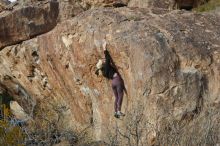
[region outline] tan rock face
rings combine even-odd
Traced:
[[[60,0],[59,3],[59,21],[65,20],[73,17],[79,14],[80,13],[84,12],[86,10],[90,8],[86,5],[82,5],[79,1],[75,0],[63,1],[65,0]]]
[[[94,7],[98,7],[102,6],[100,7],[105,6],[112,6],[113,3],[119,3],[127,5],[129,1],[130,0],[91,0],[93,1],[89,0],[83,0],[82,3],[82,4],[91,6],[92,8]]]
[[[174,0],[130,0],[128,4],[129,7],[133,7],[146,8],[152,7],[155,8],[159,8],[168,9],[172,8],[173,4],[174,4]]]
[[[164,121],[180,121],[188,120],[189,122],[196,119],[211,109],[214,111],[218,110],[220,102],[219,66],[220,56],[220,25],[220,16],[212,14],[201,14],[185,13],[176,11],[159,15],[153,14],[150,10],[122,8],[115,9],[108,8],[90,10],[60,24],[55,27],[52,31],[17,45],[6,47],[0,51],[0,82],[9,93],[14,96],[28,114],[31,114],[35,106],[39,101],[43,105],[52,105],[62,113],[61,122],[64,128],[72,129],[84,127],[92,123],[93,127],[94,138],[98,140],[107,138],[109,133],[113,131],[115,126],[126,127],[126,124],[134,119],[135,112],[129,120],[129,116],[135,108],[141,112],[140,108],[143,107],[142,115],[144,120],[151,125],[151,136],[149,144],[154,142],[155,137],[159,134],[157,130],[163,126]],[[122,120],[115,120],[113,116],[113,107],[114,99],[111,87],[111,82],[102,77],[97,77],[95,74],[96,63],[103,55],[100,45],[104,38],[107,42],[107,47],[123,78],[129,95],[124,97],[123,110],[127,116]],[[143,136],[147,137],[147,130]]]
[[[69,0],[67,1],[63,0],[59,0],[59,6],[60,12],[59,21],[64,21],[62,20],[70,19],[79,14],[87,10],[99,7],[116,7],[125,6],[127,5],[129,0]]]
[[[11,101],[10,104],[10,108],[12,112],[12,113],[16,118],[17,119],[24,121],[26,121],[30,119],[30,117],[27,117],[29,116],[25,113],[23,108],[15,101]]]
[[[6,11],[1,13],[0,18],[0,49],[4,47],[5,46],[10,45],[21,42],[21,41],[29,39],[37,35],[47,32],[53,28],[56,24],[59,11],[57,2],[52,1],[48,2],[48,0],[46,4],[40,3],[38,3],[24,7],[20,7],[14,8],[15,9],[11,12]]]

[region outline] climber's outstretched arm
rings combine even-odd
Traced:
[[[104,69],[105,75],[109,75],[109,72],[111,64],[111,58],[109,52],[106,50],[104,50],[105,58],[105,65]]]

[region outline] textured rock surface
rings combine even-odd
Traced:
[[[161,8],[167,9],[172,8],[172,7],[174,3],[174,1],[172,0],[130,0],[128,4],[129,7],[133,7],[146,8],[152,7]]]
[[[127,5],[128,4],[128,0],[91,0],[69,0],[67,1],[63,0],[59,0],[60,14],[59,19],[60,21],[68,19],[73,17],[87,10],[99,7],[110,7],[123,5]]]
[[[29,5],[24,7],[20,7],[20,6],[14,8],[13,12],[7,11],[3,11],[0,15],[0,49],[4,47],[5,46],[10,45],[21,42],[21,41],[29,39],[37,35],[47,32],[56,26],[58,14],[59,13],[58,4],[57,2],[51,1],[50,2],[46,1],[47,2],[42,2]]]
[[[29,116],[25,113],[23,108],[15,101],[11,101],[10,104],[10,108],[12,113],[16,118],[17,119],[24,121],[26,121],[30,119],[30,117],[27,117]]]
[[[59,3],[59,8],[60,12],[59,15],[59,19],[60,21],[65,20],[69,18],[71,18],[77,15],[78,14],[83,12],[88,9],[86,6],[84,7],[78,2],[80,1],[72,0],[68,1],[60,0]]]
[[[0,4],[3,5],[9,5],[10,3],[10,1],[6,0],[0,0]]]
[[[126,5],[128,4],[129,0],[93,0],[95,1],[88,0],[84,0],[84,2],[82,3],[89,5],[93,7],[102,6],[112,6],[113,3],[122,3]]]
[[[124,99],[123,108],[127,115],[140,104],[144,105],[143,113],[143,117],[153,128],[151,136],[151,140],[158,134],[156,129],[161,127],[166,120],[170,122],[175,121],[194,120],[211,110],[218,111],[220,104],[220,85],[219,81],[220,67],[219,65],[220,61],[220,16],[212,14],[196,14],[179,11],[167,12],[160,10],[151,11],[147,9],[127,8],[120,8],[116,9],[108,8],[104,9],[96,9],[90,10],[60,24],[48,33],[42,35],[17,45],[5,47],[0,53],[0,84],[15,98],[28,114],[32,113],[35,105],[39,103],[43,106],[49,106],[51,110],[58,110],[62,115],[60,122],[63,128],[69,129],[82,128],[91,124],[93,125],[93,135],[96,140],[105,139],[112,130],[115,125],[123,127],[128,121],[128,116],[123,120],[116,121],[113,116],[113,107],[114,99],[111,88],[110,81],[95,75],[95,65],[103,54],[99,44],[106,38],[108,48],[125,82],[128,94]]]
[[[0,0],[0,12],[2,12],[7,6],[8,4],[9,6],[10,2],[6,0]]]

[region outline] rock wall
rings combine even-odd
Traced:
[[[219,90],[220,86],[219,82],[220,65],[219,67],[220,55],[220,19],[218,14],[199,14],[180,11],[174,11],[170,12],[162,10],[152,11],[149,9],[127,8],[94,8],[78,15],[74,18],[61,22],[51,31],[16,45],[4,47],[0,52],[0,83],[2,87],[16,99],[28,114],[36,120],[33,112],[38,104],[49,107],[50,111],[60,111],[54,118],[61,116],[59,123],[64,129],[82,129],[92,124],[92,135],[94,139],[107,141],[109,134],[113,132],[115,127],[126,128],[126,122],[131,121],[130,116],[136,116],[133,110],[138,109],[137,113],[142,113],[142,119],[151,125],[150,131],[150,135],[147,140],[149,145],[159,134],[166,120],[170,123],[174,121],[181,122],[187,121],[187,124],[195,120],[204,120],[207,118],[201,116],[210,113],[214,113],[218,111],[220,103]],[[124,97],[123,110],[127,116],[121,120],[118,120],[113,117],[113,109],[114,99],[111,87],[111,82],[100,76],[95,76],[95,64],[104,55],[101,46],[104,39],[107,43],[107,47],[123,78],[128,94]],[[12,37],[8,37],[5,46],[9,42],[17,42]],[[5,38],[11,34],[8,30],[1,39]],[[18,31],[16,36],[22,36],[23,32]],[[219,119],[219,114],[215,114],[215,120]],[[19,31],[19,25],[15,25],[15,29]],[[24,28],[29,26],[26,22]],[[143,133],[146,135],[147,131]]]
[[[130,0],[128,4],[129,7],[133,7],[144,8],[150,8],[148,7],[155,8],[159,8],[168,9],[172,9],[173,3],[174,5],[174,0]]]

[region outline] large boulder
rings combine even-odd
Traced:
[[[57,18],[59,13],[58,2],[52,1],[46,1],[42,2],[30,4],[26,6],[21,6],[19,5],[14,7],[12,12],[10,11],[4,11],[0,13],[0,49],[1,49],[6,46],[9,45],[15,44],[20,42],[34,37],[38,35],[49,31],[56,26],[57,22]]]
[[[181,130],[187,125],[192,125],[185,129],[185,136],[200,134],[197,138],[201,138],[201,143],[207,135],[206,126],[202,125],[202,122],[213,122],[218,121],[219,117],[218,113],[220,102],[220,81],[220,68],[219,64],[220,56],[220,42],[219,38],[220,30],[220,16],[216,14],[197,14],[179,11],[168,12],[152,13],[150,9],[122,8],[115,9],[109,8],[100,8],[87,11],[79,15],[56,26],[52,31],[16,45],[6,47],[0,51],[0,82],[9,93],[14,96],[28,114],[33,113],[33,109],[37,108],[38,103],[43,106],[52,106],[49,110],[57,112],[58,122],[64,129],[82,129],[92,124],[93,139],[98,140],[108,140],[108,138],[115,138],[111,134],[115,132],[124,137],[125,140],[135,136],[130,128],[135,128],[141,130],[140,141],[150,144],[155,143],[155,139],[161,136],[162,128],[171,132],[173,127],[166,126],[166,123],[171,124],[175,122],[179,123],[183,123]],[[95,76],[95,70],[97,61],[104,55],[101,46],[105,39],[107,43],[107,47],[124,80],[128,94],[124,98],[123,107],[123,111],[127,115],[123,120],[118,120],[113,117],[113,110],[114,98],[111,87],[111,82],[101,76]],[[210,121],[206,120],[207,115],[215,115],[215,118]],[[141,121],[145,121],[145,124],[137,128]],[[166,137],[170,139],[173,135],[172,133]],[[160,145],[171,145],[175,144],[164,143]],[[26,103],[30,103],[31,108],[28,108]],[[197,121],[197,124],[193,125],[193,121]],[[217,125],[214,129],[219,130]],[[188,145],[197,145],[192,143]],[[173,131],[177,132],[178,128]]]

